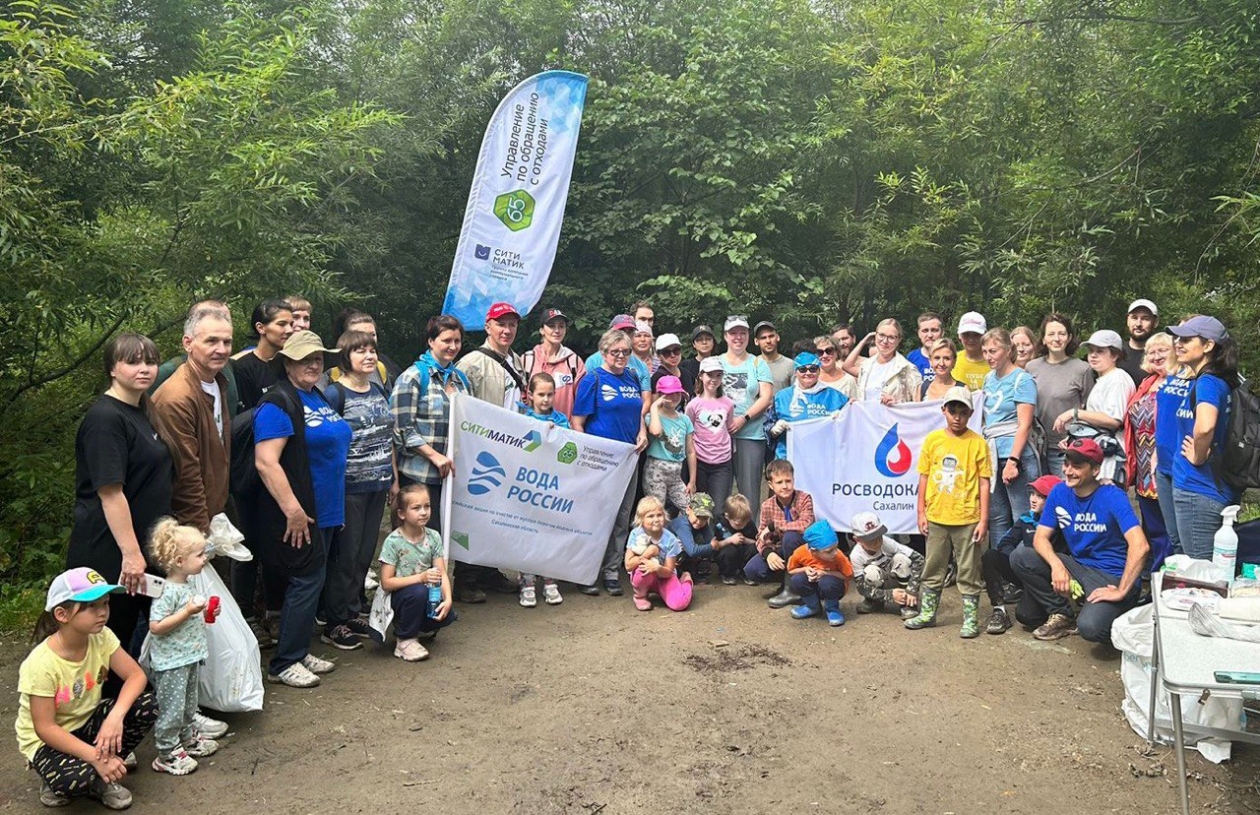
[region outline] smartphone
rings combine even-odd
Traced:
[[[1217,671],[1213,673],[1216,682],[1226,684],[1239,684],[1260,685],[1260,672],[1221,671]]]
[[[140,594],[156,599],[161,596],[164,590],[165,582],[164,578],[146,573],[140,589]]]

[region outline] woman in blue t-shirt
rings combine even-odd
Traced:
[[[991,370],[984,379],[984,436],[988,442],[996,477],[991,482],[991,495],[989,507],[989,538],[991,547],[996,548],[997,544],[1013,526],[1015,521],[1029,512],[1029,485],[1040,476],[1040,462],[1031,436],[1037,401],[1037,392],[1034,377],[1015,364],[1010,333],[1002,328],[994,328],[985,333],[982,340],[982,353]]]
[[[1222,523],[1221,512],[1224,507],[1238,502],[1240,494],[1215,476],[1212,459],[1226,439],[1231,390],[1238,385],[1237,345],[1216,317],[1195,316],[1168,330],[1173,336],[1177,363],[1187,369],[1188,387],[1176,410],[1176,452],[1172,466],[1173,499],[1179,551],[1199,559],[1211,559],[1214,534]]]
[[[572,424],[574,430],[635,445],[637,453],[645,450],[648,441],[644,416],[651,401],[651,393],[643,390],[639,375],[627,368],[631,354],[631,342],[624,331],[612,328],[601,337],[599,345],[600,365],[589,368],[579,381],[573,409]],[[624,542],[628,534],[636,489],[636,478],[631,478],[621,499],[607,547],[603,565],[603,580],[605,589],[610,595],[619,596],[623,594],[619,578],[619,569],[622,563]],[[579,588],[584,594],[597,595],[600,589],[593,584]]]

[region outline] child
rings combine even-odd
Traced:
[[[957,583],[963,598],[963,624],[959,636],[973,638],[979,635],[978,609],[981,586],[980,554],[985,537],[992,469],[987,442],[967,426],[973,411],[967,388],[960,385],[950,389],[944,398],[942,409],[947,427],[930,432],[923,443],[918,466],[920,476],[917,503],[918,527],[927,537],[927,556],[923,576],[919,615],[905,621],[905,627],[914,630],[935,625],[939,601],[950,556],[954,553],[958,566]]]
[[[714,532],[712,523],[714,504],[712,497],[700,491],[690,496],[689,504],[685,512],[678,515],[667,524],[667,529],[680,539],[684,551],[679,561],[679,568],[692,573],[694,583],[708,582],[709,567],[718,550],[713,544]]]
[[[695,429],[691,419],[677,411],[684,391],[679,378],[667,375],[660,378],[656,386],[657,397],[652,401],[647,419],[649,442],[643,469],[642,484],[644,494],[655,498],[663,504],[668,500],[680,512],[686,510],[692,494],[696,493],[696,457],[693,438]],[[688,464],[689,480],[684,483],[682,479],[683,460]]]
[[[556,386],[554,376],[545,372],[534,373],[528,382],[527,405],[526,416],[566,429],[570,428],[569,420],[564,414],[554,409]],[[535,583],[537,575],[521,572],[519,580],[519,602],[522,607],[531,608],[536,607],[537,603]],[[544,601],[550,605],[558,605],[563,602],[563,598],[554,579],[543,577]]]
[[[440,534],[426,526],[432,513],[430,497],[426,486],[412,483],[402,487],[396,500],[396,511],[401,525],[385,538],[380,556],[380,587],[391,594],[390,600],[393,611],[396,640],[395,656],[407,662],[417,662],[427,658],[430,653],[418,642],[419,633],[435,633],[457,619],[457,613],[452,610],[451,584],[445,565]],[[430,603],[430,586],[441,586],[441,600],[436,603]]]
[[[747,564],[757,552],[756,542],[757,530],[753,524],[751,507],[746,497],[737,493],[724,501],[722,518],[716,522],[713,546],[722,582],[726,585],[735,585]],[[756,586],[756,582],[744,575],[745,584]]]
[[[147,679],[142,669],[122,648],[116,635],[105,627],[109,617],[108,594],[125,591],[121,586],[110,584],[96,571],[82,566],[65,572],[53,580],[33,637],[37,643],[18,670],[19,709],[15,727],[21,754],[41,777],[40,802],[49,807],[65,806],[74,798],[91,797],[110,809],[120,810],[131,806],[132,794],[118,782],[128,773],[123,758],[136,748],[156,722],[157,703],[153,693],[146,691]],[[117,698],[102,701],[102,688],[111,670],[124,682]]]
[[[787,566],[792,591],[802,598],[802,603],[791,610],[791,617],[799,620],[815,616],[819,611],[819,599],[831,627],[841,626],[846,622],[838,602],[845,592],[847,580],[853,577],[854,571],[849,559],[839,550],[836,534],[827,522],[819,520],[807,527],[802,536],[804,542],[791,553]]]
[[[168,516],[158,521],[150,535],[149,550],[152,560],[168,574],[162,593],[151,605],[149,622],[152,677],[159,705],[159,712],[155,730],[155,741],[158,753],[151,766],[156,771],[178,776],[188,775],[199,767],[195,757],[210,756],[218,750],[219,743],[197,732],[192,718],[197,709],[200,664],[209,657],[203,613],[208,599],[195,593],[186,580],[191,576],[200,574],[207,562],[205,537],[195,527],[183,526]]]
[[[653,606],[647,595],[655,591],[670,610],[679,611],[686,609],[691,601],[693,588],[690,575],[684,572],[680,579],[675,570],[682,547],[678,537],[666,529],[665,512],[662,502],[654,497],[645,495],[637,506],[635,524],[628,537],[624,566],[630,574],[634,604],[639,611],[649,611]]]
[[[812,496],[794,488],[794,469],[790,462],[776,458],[766,468],[766,477],[769,482],[771,495],[761,506],[761,525],[755,541],[757,552],[743,568],[746,578],[757,583],[770,582],[773,572],[779,572],[783,583],[781,591],[767,599],[770,608],[781,608],[800,601],[800,596],[792,591],[790,583],[783,574],[789,557],[804,541],[802,532],[815,521]]]
[[[733,439],[731,433],[735,407],[733,401],[724,395],[722,387],[723,370],[720,358],[709,356],[699,362],[696,389],[697,396],[688,402],[685,414],[693,422],[696,465],[693,471],[697,490],[709,494],[718,502],[724,501],[730,494],[734,476],[732,460]]]
[[[924,565],[924,555],[886,535],[887,529],[874,512],[862,512],[855,515],[852,522],[854,545],[850,557],[855,576],[855,584],[863,599],[857,608],[859,614],[879,612],[890,602],[900,607],[902,619],[907,619],[916,615],[917,598]]]
[[[1029,499],[1030,511],[1020,516],[995,547],[984,552],[981,560],[985,586],[993,608],[984,628],[988,634],[999,635],[1013,627],[1004,605],[1006,583],[1020,587],[1021,583],[1010,564],[1011,553],[1020,545],[1032,547],[1038,521],[1045,506],[1047,497],[1054,486],[1063,482],[1057,476],[1044,475],[1030,483]],[[1042,613],[1038,607],[1025,614],[1018,611],[1016,616],[1023,619],[1036,619]],[[1056,544],[1062,538],[1056,533]]]

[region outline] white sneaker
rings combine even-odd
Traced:
[[[399,639],[396,644],[394,655],[402,660],[410,662],[417,662],[426,659],[429,655],[428,650],[415,639]]]
[[[563,598],[556,584],[546,584],[544,587],[544,599],[547,604],[552,605],[558,605],[563,602]]]
[[[94,774],[89,786],[89,797],[101,803],[106,809],[115,810],[124,810],[132,806],[132,795],[130,791],[117,782],[107,783],[102,780],[99,775]]]
[[[335,663],[318,657],[308,652],[308,653],[301,661],[304,667],[315,674],[326,674],[331,672],[336,668]]]
[[[537,606],[536,591],[534,586],[528,585],[520,588],[519,597],[519,602],[522,607],[531,608]]]
[[[181,749],[169,755],[156,757],[152,763],[152,768],[157,772],[180,776],[187,775],[198,769],[198,762],[189,756],[185,750]]]
[[[198,711],[193,714],[193,725],[199,734],[206,738],[213,739],[217,739],[223,736],[229,731],[229,725],[225,722],[214,719]]]
[[[374,575],[369,571],[366,575],[364,581],[364,591],[373,591],[379,587],[379,582],[375,575]]]
[[[204,757],[212,755],[220,749],[220,743],[203,735],[199,734],[191,740],[183,742],[182,746],[187,755],[198,758]]]
[[[317,686],[320,682],[320,678],[306,668],[302,662],[292,664],[279,674],[268,674],[266,678],[268,682],[279,683],[296,688],[308,688]]]

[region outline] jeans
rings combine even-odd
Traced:
[[[1025,598],[1030,598],[1035,602],[1026,604],[1022,600],[1016,614],[1018,621],[1027,626],[1034,627],[1043,624],[1051,613],[1072,617],[1072,609],[1069,600],[1056,592],[1052,587],[1050,565],[1032,548],[1020,545],[1012,553],[1010,559],[1011,568],[1022,582]],[[1140,590],[1140,581],[1135,581],[1127,597],[1118,602],[1083,602],[1076,621],[1079,634],[1088,642],[1109,643],[1112,624],[1116,618],[1136,605]],[[1081,564],[1069,555],[1060,553],[1058,556],[1071,576],[1081,584],[1086,598],[1097,588],[1119,584],[1120,578],[1097,569]]]
[[[709,464],[697,459],[696,476],[697,492],[703,492],[709,494],[715,501],[715,512],[721,513],[726,499],[730,496],[734,474],[733,463],[729,460],[720,464]],[[750,502],[755,503],[750,497]]]
[[[310,640],[327,568],[326,561],[312,573],[300,576],[291,576],[287,579],[279,619],[279,628],[276,648],[268,666],[269,673],[274,676],[279,674],[295,663],[301,662],[309,653]],[[334,530],[321,528],[313,536],[310,545],[322,547],[326,553]]]
[[[1165,475],[1156,470],[1155,477],[1158,502],[1164,525],[1173,554],[1183,554],[1178,532],[1174,499],[1174,493],[1171,474]]]
[[[1172,552],[1169,534],[1161,511],[1160,502],[1156,499],[1138,495],[1137,501],[1140,514],[1141,524],[1150,545],[1150,572],[1158,571],[1164,561]]]
[[[420,633],[436,631],[449,625],[459,618],[456,610],[452,608],[443,620],[436,620],[429,616],[431,609],[429,602],[429,586],[423,583],[410,585],[391,593],[390,600],[394,615],[395,636],[399,639],[415,639]]]
[[[1026,445],[1020,459],[1021,469],[1015,480],[1008,484],[1004,483],[1001,478],[1002,466],[996,466],[993,481],[994,486],[990,496],[988,537],[990,549],[995,548],[1004,535],[1013,527],[1014,521],[1029,511],[1029,485],[1040,476],[1040,467],[1037,456],[1031,445]]]
[[[778,553],[783,558],[785,570],[787,561],[796,548],[804,544],[802,533],[795,531],[785,532],[778,548],[774,550],[768,549],[762,553],[755,554],[744,566],[744,575],[750,580],[763,583],[778,579],[785,571],[771,569],[766,559],[766,555],[773,551]]]
[[[823,576],[816,581],[810,581],[805,573],[798,573],[790,576],[789,583],[794,593],[800,595],[803,599],[815,596],[819,597],[825,602],[836,602],[845,595],[845,583],[842,579],[830,576]]]
[[[1065,458],[1065,451],[1057,447],[1057,445],[1052,445],[1047,449],[1046,456],[1046,467],[1047,473],[1062,478]]]
[[[626,543],[629,534],[638,478],[631,477],[618,508],[603,562],[603,576],[605,580],[617,580],[624,562]]]
[[[737,439],[735,441],[735,448],[733,460],[738,491],[747,498],[752,510],[752,523],[759,528],[760,496],[760,487],[764,478],[765,456],[765,443],[763,439]]]
[[[1178,536],[1183,553],[1197,559],[1212,560],[1215,533],[1223,523],[1221,512],[1227,505],[1213,498],[1173,487],[1173,496]]]
[[[375,552],[388,490],[367,493],[347,493],[345,497],[345,524],[337,533],[329,555],[326,578],[321,604],[325,614],[324,618],[330,627],[343,624],[358,616],[362,609],[360,602],[364,581]]]

